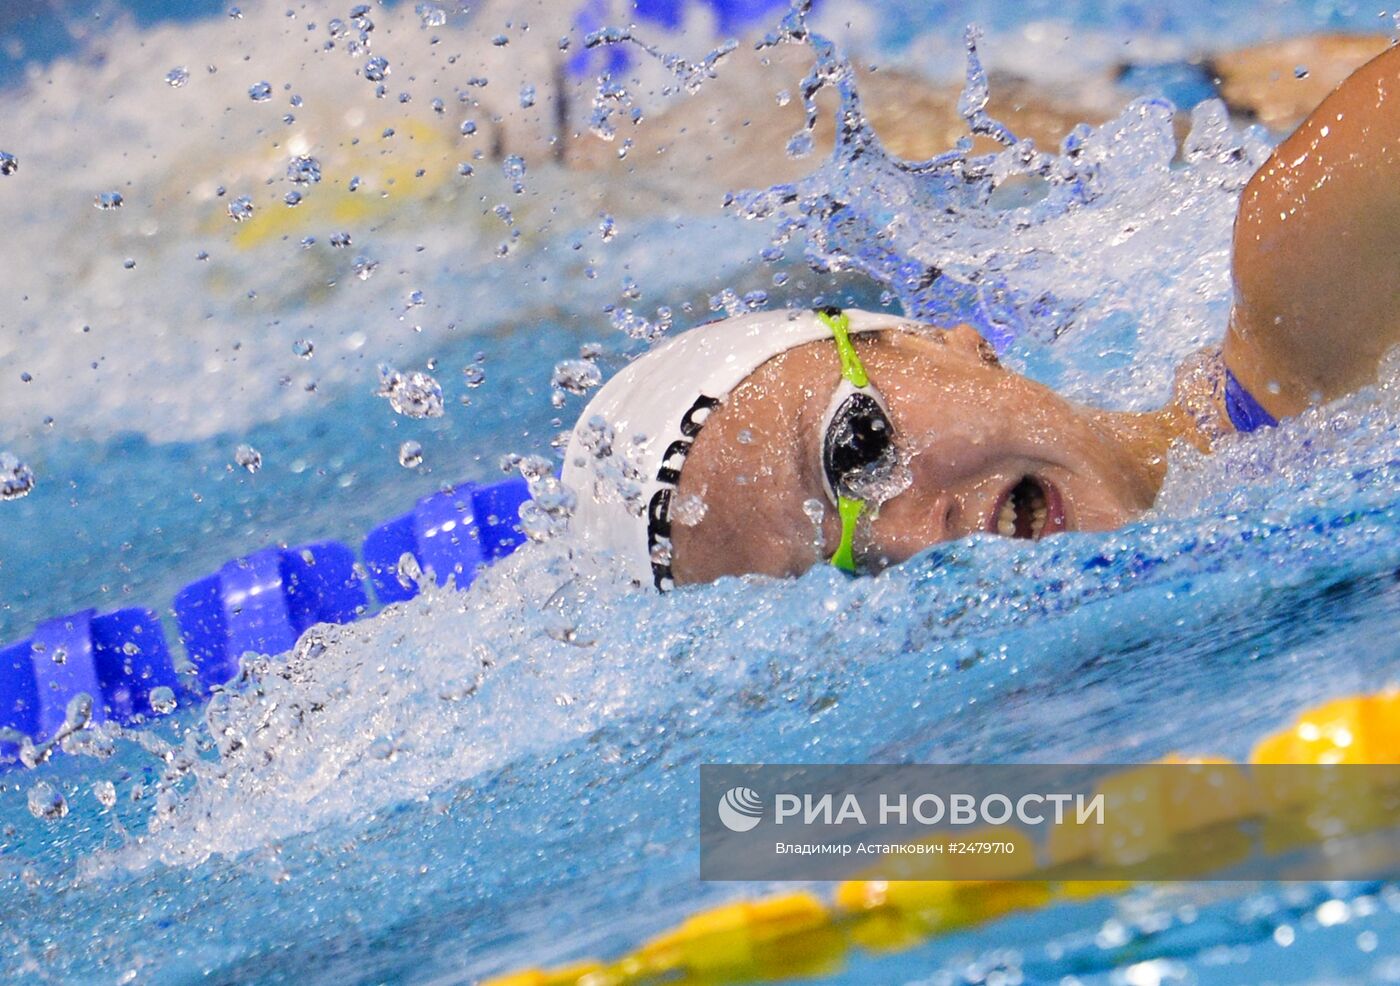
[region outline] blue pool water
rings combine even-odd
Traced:
[[[688,200],[643,162],[632,173],[554,168],[508,72],[542,80],[560,33],[544,11],[491,5],[433,32],[407,4],[374,8],[376,48],[397,67],[382,101],[340,50],[319,54],[334,8],[245,5],[244,18],[147,18],[76,44],[74,61],[11,52],[35,76],[0,93],[19,172],[0,178],[0,389],[7,449],[35,470],[35,492],[0,506],[0,640],[82,606],[157,605],[228,558],[270,543],[355,537],[448,482],[499,477],[502,453],[546,454],[582,401],[550,402],[551,367],[596,339],[609,369],[641,344],[612,327],[618,310],[670,307],[679,328],[760,289],[771,304],[937,305],[1015,333],[1011,362],[1085,400],[1139,408],[1161,398],[1171,365],[1223,331],[1233,199],[1269,141],[1198,108],[1186,160],[1174,162],[1169,109],[1128,92],[1080,157],[1094,169],[1056,174],[1044,196],[1024,206],[981,193],[1028,165],[1007,159],[974,182],[839,153],[777,209],[761,194],[720,210],[725,181]],[[703,762],[1134,762],[1176,752],[1239,756],[1310,703],[1395,682],[1400,610],[1400,365],[1376,388],[1267,433],[1228,440],[1215,458],[1178,454],[1156,510],[1120,533],[1064,536],[1034,546],[983,538],[942,546],[876,578],[851,581],[824,569],[788,582],[731,580],[662,597],[624,592],[605,563],[570,554],[567,537],[522,549],[461,594],[433,591],[353,626],[312,630],[292,654],[259,661],[206,709],[188,707],[142,731],[99,730],[39,769],[0,772],[0,979],[76,982],[460,982],[518,966],[618,954],[703,906],[771,889],[697,882],[696,767]],[[823,982],[1359,983],[1400,981],[1400,889],[1388,884],[1206,885],[1166,886],[1005,920],[888,957],[857,955]],[[872,4],[821,24],[855,47],[960,79],[963,21],[978,18],[988,64],[1061,29],[1081,38],[1079,71],[1113,63],[1126,36],[1187,51],[1321,28],[1376,29],[1376,11],[1343,5],[1018,4]],[[374,394],[379,363],[434,373],[448,400],[443,418],[409,420]],[[524,193],[456,129],[498,115],[529,166]],[[286,156],[305,144],[320,156],[327,178],[294,212],[280,205]],[[282,224],[255,238],[226,218],[227,200],[246,193]],[[934,264],[963,289],[910,295],[902,273]],[[440,145],[428,101],[463,91],[481,105],[454,104]],[[336,213],[353,170],[379,204]],[[37,818],[30,799],[51,789],[65,798],[63,818]],[[784,219],[801,221],[779,259],[760,260]],[[698,32],[670,39],[696,58],[718,39]],[[506,100],[462,83],[478,71],[508,89]],[[240,443],[263,453],[256,475],[233,465]],[[126,198],[119,211],[92,209],[93,196],[115,188]],[[399,445],[420,441],[424,465],[400,467]],[[266,78],[278,96],[264,106],[245,91]],[[192,70],[183,87],[162,81],[179,64]],[[485,50],[506,30],[509,60]]]

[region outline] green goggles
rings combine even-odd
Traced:
[[[824,485],[828,498],[836,505],[841,524],[841,539],[836,551],[829,560],[838,569],[854,575],[857,569],[854,551],[854,538],[858,521],[867,509],[869,481],[889,471],[896,463],[892,427],[878,392],[871,386],[868,375],[851,341],[849,317],[837,308],[817,310],[816,315],[832,333],[840,359],[842,382],[833,398],[824,423],[822,460]]]

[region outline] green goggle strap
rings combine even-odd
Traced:
[[[817,316],[831,331],[838,350],[843,378],[856,388],[865,388],[869,386],[869,378],[850,339],[849,330],[850,319],[843,311],[817,311]],[[842,571],[852,574],[856,571],[853,544],[857,523],[867,506],[863,499],[848,497],[838,494],[838,512],[841,522],[841,538],[837,551],[830,557],[830,564]]]

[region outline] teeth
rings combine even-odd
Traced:
[[[1014,536],[1015,532],[1016,509],[1010,498],[1002,507],[997,518],[997,528],[999,535],[1007,537]]]

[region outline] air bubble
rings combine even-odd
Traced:
[[[266,81],[261,81],[251,86],[248,91],[248,95],[251,100],[255,102],[264,102],[271,99],[273,90],[271,84]]]
[[[180,88],[186,85],[190,78],[190,74],[187,68],[183,66],[177,66],[169,70],[165,77],[165,81],[168,86],[172,88]]]
[[[120,208],[123,204],[124,200],[121,194],[116,191],[98,193],[94,200],[94,206],[100,210],[106,211]]]
[[[291,190],[286,193],[283,198],[284,204],[289,207],[297,207],[303,200],[303,196],[301,192],[295,190]]]
[[[95,798],[104,808],[109,809],[115,807],[117,800],[117,794],[115,786],[112,782],[106,780],[94,782],[91,789]]]
[[[16,173],[18,169],[19,165],[17,157],[11,153],[0,151],[0,175],[8,176]]]
[[[536,99],[536,88],[533,84],[526,83],[521,86],[519,97],[519,103],[521,108],[528,109],[534,106]]]
[[[464,382],[467,387],[474,389],[482,385],[486,378],[484,368],[478,364],[473,364],[464,368],[462,373]]]
[[[163,715],[173,712],[177,706],[177,700],[174,692],[169,686],[159,686],[151,690],[149,697],[150,706],[154,712]]]

